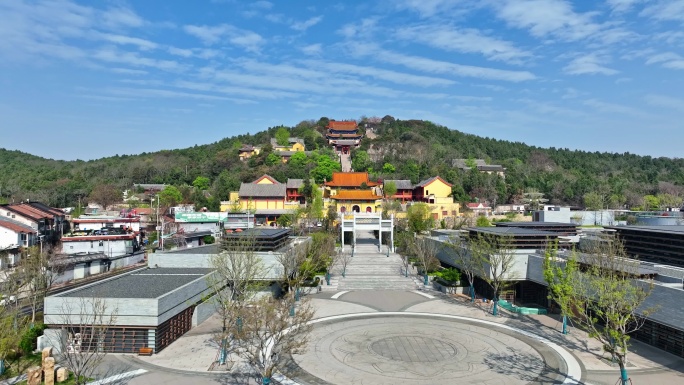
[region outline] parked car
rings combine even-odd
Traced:
[[[0,299],[0,306],[7,306],[12,304],[16,304],[17,301],[16,296],[12,295],[11,296],[3,295],[2,296]]]

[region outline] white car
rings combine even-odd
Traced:
[[[16,304],[17,301],[16,296],[13,295],[9,296],[3,295],[1,299],[0,297],[0,306],[6,306],[12,304]]]

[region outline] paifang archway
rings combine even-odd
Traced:
[[[390,239],[389,248],[390,252],[394,252],[394,230],[394,224],[393,215],[388,219],[382,219],[381,214],[355,213],[346,214],[341,212],[341,246],[343,252],[345,246],[344,242],[345,238],[345,232],[352,232],[352,244],[355,251],[356,243],[356,230],[374,231],[378,231],[379,236],[378,243],[378,251],[381,251],[382,245],[382,240],[383,232],[389,233]]]

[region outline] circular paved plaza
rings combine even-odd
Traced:
[[[303,384],[424,384],[447,383],[489,384],[549,384],[562,382],[566,371],[565,362],[557,353],[539,341],[509,330],[480,323],[475,320],[457,320],[410,316],[357,318],[333,321],[315,325],[306,351],[292,357],[295,364],[287,373],[294,380]]]

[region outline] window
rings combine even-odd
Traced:
[[[442,211],[442,215],[445,216],[449,215],[448,214],[448,211],[444,210],[446,211]]]
[[[95,247],[94,246],[94,242],[92,240],[90,243],[91,248]]]

